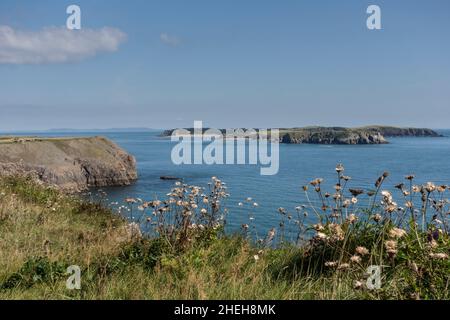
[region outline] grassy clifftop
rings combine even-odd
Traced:
[[[108,139],[102,137],[72,138],[45,138],[23,137],[2,137],[0,141],[0,176],[24,174],[31,174],[44,183],[58,186],[62,188],[77,191],[93,186],[127,185],[137,178],[136,165],[134,158]]]
[[[311,239],[298,246],[284,244],[274,248],[269,242],[276,236],[272,230],[262,242],[253,243],[247,239],[248,226],[243,226],[243,235],[229,236],[223,234],[221,226],[208,219],[219,212],[215,200],[221,196],[222,188],[216,179],[214,189],[197,213],[189,201],[201,196],[196,187],[180,186],[171,191],[174,196],[186,197],[170,205],[170,211],[166,211],[164,202],[156,201],[139,204],[157,214],[150,214],[147,219],[162,222],[174,213],[181,224],[173,224],[166,220],[167,225],[159,229],[160,237],[142,238],[134,227],[99,205],[86,204],[52,189],[43,187],[23,178],[7,178],[0,181],[0,299],[393,299],[449,299],[450,265],[448,254],[450,247],[448,235],[423,232],[415,228],[405,231],[391,224],[381,209],[372,214],[365,213],[378,222],[360,221],[352,214],[339,223],[322,222],[309,228],[310,232],[317,233]],[[379,290],[369,290],[365,286],[366,281],[365,270],[369,265],[383,265],[382,286]],[[81,269],[81,290],[66,289],[66,268],[77,264]],[[280,214],[288,220],[287,213],[280,209]],[[128,198],[128,205],[132,206],[136,200]],[[320,186],[320,181],[312,181],[313,186]],[[356,196],[361,192],[353,190]]]

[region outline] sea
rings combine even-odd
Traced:
[[[227,208],[227,231],[238,232],[243,224],[248,224],[250,215],[255,231],[263,235],[271,229],[279,227],[281,219],[278,208],[283,208],[295,217],[298,207],[303,205],[307,208],[320,204],[314,191],[310,191],[308,201],[302,187],[317,177],[324,179],[322,190],[333,192],[333,185],[337,182],[336,165],[343,164],[345,168],[345,175],[352,177],[346,187],[358,189],[372,190],[378,177],[385,172],[390,172],[382,188],[393,191],[395,197],[401,198],[400,191],[394,187],[401,182],[406,183],[405,176],[415,174],[415,185],[431,181],[439,185],[450,184],[450,130],[437,130],[444,138],[413,137],[389,138],[390,143],[382,145],[296,145],[280,144],[279,173],[272,176],[262,176],[258,165],[175,165],[170,158],[175,143],[166,138],[160,137],[162,130],[67,131],[29,132],[14,132],[13,135],[53,137],[58,136],[104,136],[112,140],[136,158],[139,179],[131,186],[102,188],[106,195],[105,202],[115,210],[123,205],[126,198],[139,198],[145,201],[163,200],[174,186],[174,181],[161,180],[160,176],[170,176],[182,178],[184,183],[206,188],[212,177],[216,177],[226,183],[230,195],[225,204]],[[316,218],[312,211],[307,218],[307,222],[313,223]],[[362,196],[358,205],[363,206],[369,199]],[[125,212],[121,211],[124,216],[134,220]],[[97,190],[92,190],[91,195],[95,195]]]

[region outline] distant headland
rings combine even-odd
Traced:
[[[0,137],[0,176],[30,175],[47,185],[53,185],[68,191],[81,191],[93,187],[100,187],[131,184],[137,177],[136,163],[135,158],[108,139],[101,137],[71,138],[48,138],[26,137]]]
[[[441,135],[432,129],[424,128],[417,128],[385,126],[369,126],[353,128],[339,127],[328,127],[313,126],[309,127],[285,128],[280,128],[280,134],[279,139],[280,143],[291,144],[334,144],[347,145],[370,144],[385,144],[390,142],[386,138],[393,137],[441,137]],[[174,128],[161,133],[160,137],[169,137],[176,133]],[[221,129],[219,130],[227,137],[227,130]],[[195,132],[193,128],[187,128],[186,130],[191,133]],[[247,138],[256,138],[257,136],[251,135]],[[208,129],[204,127],[203,132],[206,132]]]

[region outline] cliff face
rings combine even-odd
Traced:
[[[128,185],[137,179],[136,162],[134,158],[108,139],[101,137],[94,137],[90,138],[59,138],[55,139],[25,138],[0,138],[0,176],[29,174],[48,185],[54,185],[69,191],[78,191],[85,190],[90,187],[99,187],[119,185]]]

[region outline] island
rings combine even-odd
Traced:
[[[8,176],[27,175],[32,176],[46,185],[51,185],[67,191],[77,192],[86,190],[91,187],[119,186],[132,184],[137,178],[136,159],[107,138],[102,137],[62,138],[16,137],[0,137],[0,176]]]
[[[353,128],[339,127],[328,127],[313,126],[309,127],[287,128],[279,128],[279,142],[286,144],[336,144],[347,145],[370,144],[389,144],[388,137],[441,137],[441,135],[432,129],[422,128],[406,128],[386,126],[369,126]],[[178,133],[173,129],[161,133],[160,137],[168,137]],[[220,129],[226,139],[234,137],[224,129]],[[257,138],[259,134],[242,135],[247,138]],[[191,133],[195,132],[193,128],[187,128],[186,130]],[[204,134],[209,128],[203,128]],[[239,129],[243,132],[247,131],[244,129]],[[239,138],[239,135],[234,136]]]

